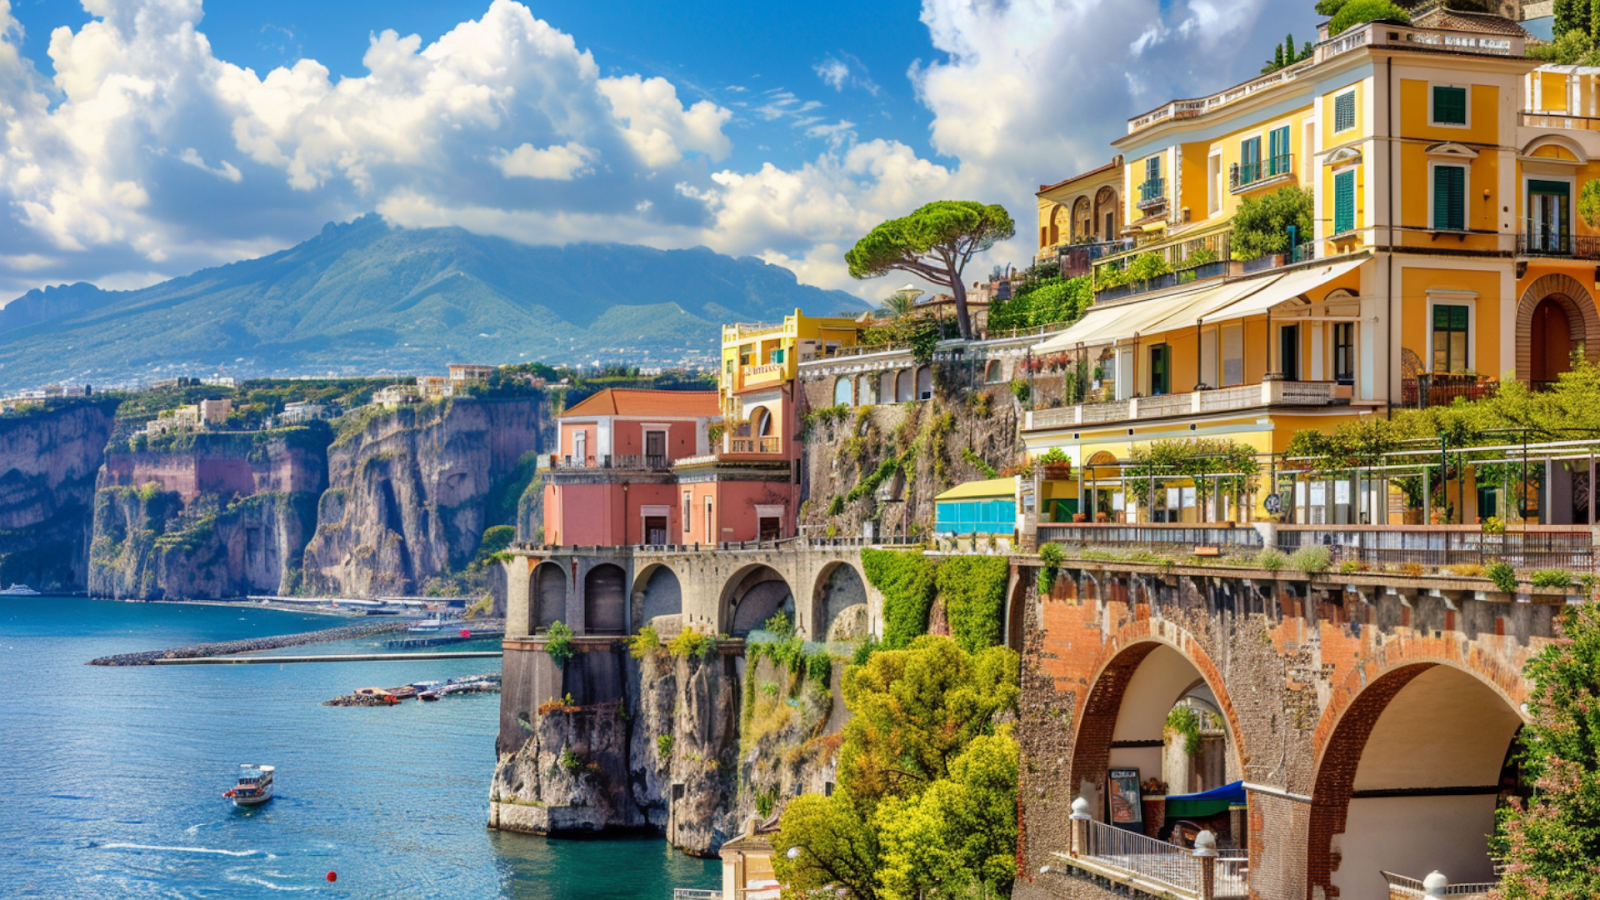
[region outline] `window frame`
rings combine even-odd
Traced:
[[[1465,349],[1466,361],[1460,372],[1476,372],[1476,344],[1475,337],[1477,333],[1476,308],[1477,293],[1467,291],[1429,291],[1426,310],[1427,336],[1427,370],[1430,374],[1441,372],[1435,366],[1435,309],[1440,306],[1455,307],[1465,307],[1467,311]],[[1451,373],[1447,368],[1443,373]]]
[[[1334,109],[1332,118],[1333,133],[1337,134],[1356,129],[1359,124],[1359,118],[1356,100],[1357,89],[1352,86],[1346,90],[1336,93],[1333,98]],[[1339,102],[1347,98],[1350,105],[1350,124],[1340,128],[1339,119]]]
[[[1358,195],[1359,191],[1359,180],[1357,174],[1359,163],[1354,163],[1334,170],[1331,174],[1333,185],[1333,197],[1332,234],[1328,237],[1335,238],[1360,232]],[[1351,194],[1350,227],[1346,229],[1339,229],[1338,192],[1339,178],[1349,176],[1351,180]]]
[[[1340,384],[1355,384],[1357,367],[1356,353],[1357,347],[1355,322],[1333,322],[1329,331],[1330,359],[1332,380]],[[1339,340],[1342,332],[1347,339],[1343,341]]]
[[[1428,171],[1428,207],[1427,230],[1432,232],[1451,233],[1463,233],[1470,232],[1467,196],[1470,188],[1471,167],[1469,161],[1454,159],[1448,160],[1430,160]],[[1452,168],[1462,170],[1461,203],[1461,228],[1439,227],[1436,206],[1437,194],[1437,173],[1442,168]]]
[[[1464,129],[1470,129],[1472,116],[1471,105],[1472,96],[1471,85],[1466,84],[1430,82],[1428,88],[1428,118],[1430,126],[1443,128]],[[1463,122],[1441,122],[1437,117],[1436,106],[1437,92],[1442,89],[1463,91]]]

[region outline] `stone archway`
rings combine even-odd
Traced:
[[[659,634],[669,637],[678,633],[682,627],[683,600],[681,583],[676,573],[664,564],[656,563],[648,566],[635,577],[632,595],[632,621],[635,632],[646,626],[653,626]]]
[[[1585,359],[1592,363],[1600,363],[1600,313],[1590,292],[1576,279],[1564,274],[1550,274],[1536,279],[1524,292],[1519,300],[1516,328],[1516,377],[1526,383],[1553,381],[1553,377],[1538,378],[1565,371],[1569,367],[1568,360],[1562,357],[1562,351],[1581,350]],[[1552,360],[1549,355],[1553,346],[1558,359]]]
[[[823,568],[815,582],[808,636],[814,641],[857,641],[867,638],[869,631],[869,601],[865,582],[854,564],[847,562],[832,562]]]
[[[531,612],[530,633],[540,633],[548,630],[550,625],[567,617],[568,582],[566,573],[562,566],[552,561],[545,561],[535,567],[531,576],[530,604]]]
[[[605,563],[593,567],[585,574],[583,590],[585,634],[626,634],[627,609],[626,576],[622,568],[613,564]]]
[[[754,564],[739,569],[728,581],[723,590],[720,607],[726,627],[721,630],[730,635],[739,637],[761,628],[773,616],[780,612],[787,612],[793,621],[795,610],[795,603],[792,589],[783,575],[771,567],[763,564]]]
[[[1495,880],[1486,837],[1494,831],[1496,807],[1509,749],[1522,720],[1512,698],[1490,678],[1452,661],[1419,660],[1400,663],[1374,679],[1345,687],[1358,690],[1346,705],[1329,707],[1317,732],[1329,735],[1319,756],[1310,812],[1310,842],[1306,855],[1308,896],[1318,887],[1345,900],[1385,900],[1389,895],[1381,869],[1419,877],[1432,869],[1448,873],[1452,882],[1482,882]]]

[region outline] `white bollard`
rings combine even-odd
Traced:
[[[1449,885],[1447,878],[1436,869],[1423,879],[1424,896],[1429,898],[1446,896],[1446,890]]]

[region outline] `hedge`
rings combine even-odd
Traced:
[[[1000,642],[1005,593],[1010,571],[1009,558],[995,556],[959,556],[946,559],[937,569],[936,579],[938,594],[944,601],[946,614],[954,638],[963,650],[973,654]]]
[[[936,585],[936,564],[919,549],[904,551],[864,549],[860,552],[867,580],[884,595],[884,648],[899,649],[907,646],[916,638],[926,633]]]

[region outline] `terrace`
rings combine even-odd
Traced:
[[[1350,386],[1327,381],[1293,381],[1273,380],[1227,388],[1087,403],[1029,412],[1026,416],[1024,428],[1029,431],[1217,413],[1227,413],[1281,407],[1324,407],[1350,403]]]

